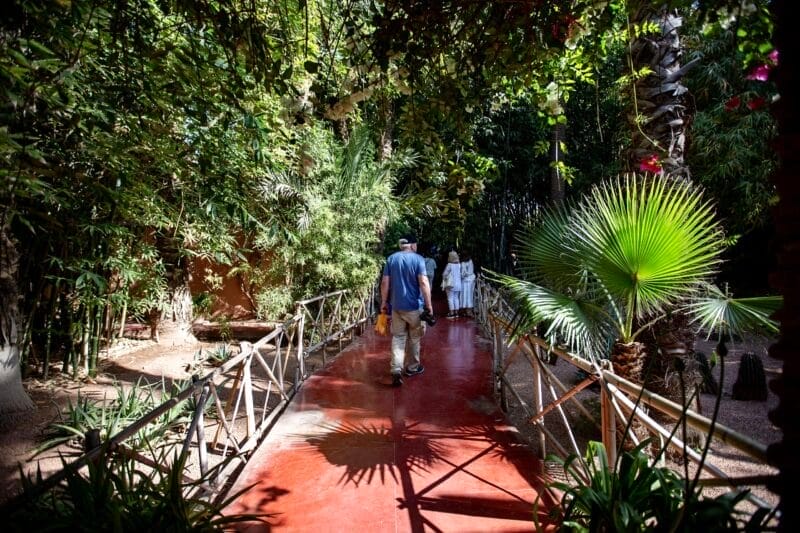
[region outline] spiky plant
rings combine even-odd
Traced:
[[[193,531],[215,532],[230,531],[235,525],[247,522],[263,522],[264,514],[229,514],[224,511],[239,495],[250,487],[228,496],[220,502],[211,501],[201,496],[198,489],[211,483],[219,470],[232,460],[233,456],[195,481],[187,481],[186,455],[175,455],[171,458],[163,454],[158,457],[158,464],[167,465],[165,469],[152,469],[136,463],[133,459],[104,455],[89,464],[87,470],[76,470],[65,464],[66,478],[52,489],[42,494],[37,488],[43,480],[40,471],[34,479],[22,476],[23,494],[3,507],[5,530],[14,532],[37,531],[67,532],[92,531],[108,531],[123,532],[156,531],[188,532]]]
[[[539,223],[518,236],[517,248],[524,279],[498,274],[491,275],[504,286],[519,310],[519,332],[530,331],[535,324],[546,324],[546,335],[551,342],[564,345],[587,358],[611,358],[616,372],[639,383],[645,347],[638,339],[643,332],[675,311],[686,313],[697,329],[724,334],[744,331],[750,324],[775,328],[768,316],[781,299],[775,297],[734,299],[712,286],[711,281],[719,263],[723,240],[711,203],[703,199],[701,190],[686,181],[673,181],[629,174],[597,185],[579,203],[554,208],[544,214]]]
[[[519,305],[528,322],[545,322],[549,324],[548,335],[559,338],[571,348],[591,357],[602,357],[609,353],[618,371],[636,379],[641,369],[642,346],[636,340],[643,329],[664,316],[667,311],[697,294],[702,283],[711,279],[719,262],[721,235],[710,203],[703,200],[700,190],[683,181],[672,182],[629,174],[594,187],[577,205],[557,208],[545,214],[539,224],[522,234],[518,241],[519,254],[526,281],[507,276],[497,276]]]
[[[562,464],[568,481],[550,483],[562,494],[560,504],[553,509],[552,517],[559,523],[557,530],[567,532],[645,532],[706,531],[710,532],[747,531],[765,531],[768,516],[762,510],[749,515],[739,505],[747,496],[748,490],[736,490],[714,497],[706,496],[696,486],[690,485],[672,469],[655,465],[644,451],[649,442],[644,442],[632,450],[622,453],[615,469],[608,464],[606,451],[601,442],[589,442],[582,464],[586,466],[586,475],[579,466],[576,455],[563,460],[553,456],[549,458]]]
[[[60,420],[49,425],[45,433],[45,439],[33,450],[34,456],[63,444],[74,444],[78,450],[82,447],[85,436],[92,430],[97,430],[101,439],[108,439],[144,416],[161,403],[171,393],[165,381],[159,383],[150,383],[140,377],[132,386],[127,387],[120,383],[114,383],[115,397],[111,399],[98,399],[79,394],[75,403],[70,402],[59,414]],[[170,409],[155,423],[147,426],[126,442],[129,447],[139,448],[146,444],[158,447],[172,429],[186,422],[186,416],[190,414],[194,407],[191,399]],[[179,385],[178,392],[188,385],[188,382]]]

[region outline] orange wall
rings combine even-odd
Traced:
[[[237,276],[228,276],[229,266],[216,264],[204,259],[196,259],[190,267],[191,274],[190,287],[192,295],[196,296],[204,292],[210,292],[214,298],[211,310],[211,316],[205,318],[216,318],[222,316],[234,320],[241,320],[255,318],[255,309],[241,287]],[[205,281],[207,268],[214,274],[222,277],[222,286],[219,290],[211,291]]]

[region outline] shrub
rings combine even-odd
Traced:
[[[49,426],[45,433],[45,439],[34,451],[34,455],[63,444],[81,446],[86,434],[92,430],[98,430],[100,440],[106,440],[143,417],[162,402],[169,392],[165,383],[162,382],[159,391],[156,384],[150,384],[140,378],[129,390],[115,382],[116,398],[111,401],[88,398],[79,394],[75,404],[71,400],[65,410],[59,413],[60,421]],[[171,428],[182,423],[184,417],[180,414],[184,408],[179,405],[162,415],[158,422],[149,424],[125,443],[132,448],[138,448],[147,440],[153,443],[159,442]]]
[[[620,532],[669,531],[701,531],[705,533],[742,530],[762,531],[761,524],[764,514],[760,512],[749,517],[735,507],[747,496],[748,490],[731,492],[712,498],[703,496],[701,491],[670,468],[655,466],[644,450],[650,445],[650,440],[645,440],[632,450],[623,452],[614,468],[609,466],[605,448],[602,443],[593,441],[588,444],[583,464],[586,469],[579,470],[575,465],[578,456],[573,455],[564,460],[552,456],[548,459],[562,464],[568,482],[556,481],[548,485],[562,492],[560,506],[554,507],[551,518],[558,521],[558,531],[616,531]]]
[[[135,532],[146,531],[223,531],[234,523],[249,521],[263,521],[263,515],[226,515],[221,511],[242,493],[237,493],[218,503],[210,502],[198,496],[193,496],[201,486],[209,483],[218,470],[214,469],[197,481],[184,482],[185,458],[176,455],[169,466],[161,470],[144,469],[131,459],[105,457],[89,464],[86,473],[70,468],[61,484],[43,494],[37,494],[35,488],[41,480],[41,472],[36,479],[23,478],[23,494],[4,515],[5,531],[28,533],[34,531],[68,532],[93,531]],[[160,457],[159,464],[170,464],[166,457]]]

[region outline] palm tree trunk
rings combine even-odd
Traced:
[[[646,68],[652,73],[643,77],[635,77],[632,99],[633,113],[629,114],[632,137],[632,145],[629,151],[629,163],[631,170],[637,170],[641,162],[655,155],[665,174],[674,177],[689,177],[689,170],[684,161],[687,128],[692,112],[688,90],[682,83],[682,78],[695,63],[691,62],[682,66],[680,61],[684,51],[678,31],[682,24],[682,18],[675,12],[667,9],[659,3],[639,2],[633,14],[634,23],[639,25],[645,22],[655,23],[661,30],[660,35],[645,35],[633,39],[630,46],[630,63],[634,74]]]
[[[610,357],[614,373],[634,383],[642,383],[642,370],[645,359],[645,344],[636,341],[627,343],[616,342],[612,348]],[[640,442],[648,437],[648,429],[636,419],[629,420],[617,419],[616,424],[617,435],[616,440],[620,449],[629,450],[634,447],[634,441],[630,436],[631,432]]]
[[[632,145],[629,151],[629,163],[635,170],[643,160],[656,156],[665,177],[678,178],[691,176],[684,158],[688,126],[691,116],[689,92],[681,80],[694,63],[681,66],[683,47],[679,33],[683,20],[676,12],[667,8],[664,4],[642,1],[634,4],[632,20],[639,27],[646,22],[654,24],[661,30],[659,35],[646,34],[632,39],[630,47],[630,66],[634,73],[647,69],[652,73],[635,79],[632,98],[633,112],[631,123]],[[660,333],[651,335],[643,352],[661,361],[649,361],[645,366],[653,367],[649,374],[662,376],[664,383],[677,383],[670,369],[677,368],[673,360],[678,359],[691,366],[690,356],[693,352],[694,337],[685,318],[673,313],[667,319],[668,325],[661,325]],[[680,392],[673,389],[666,396],[675,399],[680,398]]]
[[[635,383],[642,383],[642,372],[645,356],[645,346],[639,342],[632,342],[628,343],[618,342],[613,345],[611,356],[611,361],[615,374]]]
[[[688,125],[691,119],[690,94],[681,79],[695,63],[681,65],[683,47],[679,32],[683,18],[663,4],[642,1],[632,4],[632,22],[640,28],[646,21],[660,28],[660,33],[643,35],[633,38],[630,44],[630,67],[635,81],[631,96],[631,104],[633,112],[629,114],[632,144],[628,152],[630,169],[636,171],[643,161],[654,158],[658,163],[665,178],[690,178],[690,172],[684,158]],[[693,357],[694,334],[684,316],[674,313],[642,336],[640,347],[641,360],[634,361],[636,354],[629,350],[625,352],[623,363],[617,362],[614,366],[630,373],[626,377],[682,405],[695,394],[701,382],[699,369]],[[649,71],[648,75],[639,77],[634,74],[645,69]]]

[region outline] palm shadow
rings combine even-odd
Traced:
[[[420,424],[394,420],[390,426],[363,425],[349,423],[320,425],[317,432],[290,435],[312,447],[332,465],[343,468],[338,484],[394,483],[401,486],[403,496],[397,498],[398,508],[407,510],[413,531],[438,530],[433,515],[443,513],[533,522],[534,502],[516,494],[514,490],[503,486],[503,482],[491,479],[479,468],[472,470],[476,464],[487,458],[512,464],[531,487],[538,490],[545,486],[540,468],[531,468],[530,450],[513,431],[499,429],[490,424],[465,425],[438,429],[421,429]],[[501,495],[496,497],[481,497],[459,490],[457,476]],[[453,452],[467,444],[476,451],[465,459],[461,452],[455,460]],[[428,480],[425,486],[415,487],[415,481],[421,473],[433,475],[433,481]],[[555,503],[545,494],[539,505],[548,510]]]

